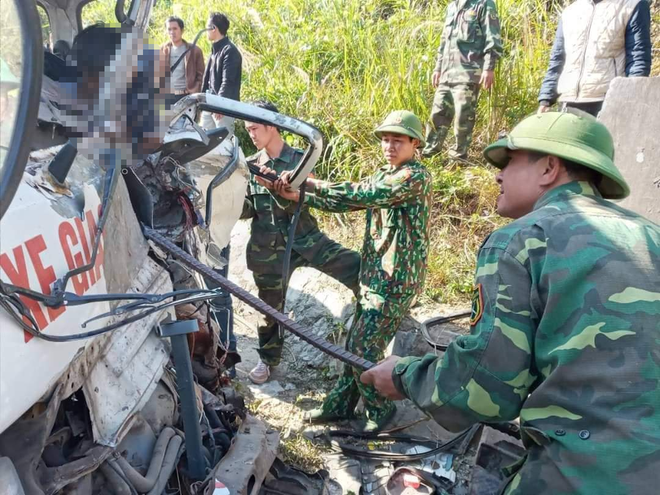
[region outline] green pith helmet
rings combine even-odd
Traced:
[[[529,150],[556,156],[585,166],[601,174],[602,178],[597,186],[604,199],[623,199],[631,193],[628,185],[614,164],[614,146],[612,136],[606,127],[595,118],[585,113],[578,114],[567,112],[548,112],[528,117],[514,127],[508,136],[488,146],[484,151],[484,156],[488,162],[499,168],[505,167],[508,162],[507,150]]]
[[[392,111],[374,132],[377,137],[381,138],[383,133],[392,133],[405,135],[420,141],[420,147],[425,145],[423,129],[420,121],[416,115],[409,111],[404,110]]]

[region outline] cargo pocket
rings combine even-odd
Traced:
[[[276,249],[279,234],[275,232],[265,232],[262,230],[254,230],[251,235],[246,251],[246,259],[248,269],[264,274],[281,273],[282,268],[278,253]]]
[[[460,16],[458,35],[459,40],[468,43],[474,43],[480,40],[481,36],[481,26],[479,22],[479,15],[476,9],[469,9],[462,12]]]

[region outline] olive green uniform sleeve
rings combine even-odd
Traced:
[[[496,247],[486,247],[480,251],[474,292],[471,334],[457,338],[441,358],[431,355],[420,358],[413,357],[400,359],[393,372],[395,386],[438,423],[452,431],[458,431],[478,422],[499,422],[516,418],[535,378],[531,368],[531,346],[533,331],[531,316],[531,278],[522,263],[508,252]]]
[[[500,27],[500,23],[495,2],[492,0],[487,0],[485,7],[482,11],[481,19],[482,29],[485,36],[484,59],[484,64],[483,68],[490,71],[494,70],[498,60],[502,56],[503,50]]]
[[[425,193],[426,177],[422,171],[404,166],[397,170],[390,172],[379,171],[373,176],[357,183],[347,182],[335,183],[317,182],[311,194],[306,197],[306,204],[324,210],[334,212],[343,212],[377,208],[384,208],[404,204],[408,201]]]
[[[437,55],[435,71],[441,73],[439,84],[479,83],[483,70],[494,70],[495,66],[503,51],[498,13],[494,0],[464,0],[460,2],[455,1],[448,4],[441,42]]]
[[[576,181],[552,189],[537,201],[532,212],[496,230],[487,239],[478,256],[471,334],[457,339],[442,357],[405,358],[398,362],[392,376],[396,387],[447,429],[459,430],[477,421],[490,422],[519,418],[521,435],[528,455],[509,484],[506,495],[539,494],[625,493],[632,495],[645,495],[658,479],[658,446],[660,442],[660,317],[660,227],[632,212],[603,199],[591,183]]]

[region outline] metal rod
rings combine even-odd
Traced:
[[[185,436],[186,453],[188,472],[191,478],[195,480],[203,480],[206,475],[206,464],[202,449],[202,440],[196,396],[194,388],[194,382],[187,336],[187,334],[171,336],[172,350],[176,372],[177,389],[180,397],[181,409],[181,415],[183,420]]]
[[[221,287],[236,297],[261,313],[270,317],[280,325],[314,347],[331,356],[357,369],[367,370],[376,366],[371,362],[353,354],[342,348],[325,340],[265,303],[261,300],[227,279],[180,248],[158,232],[143,225],[144,236],[151,240],[158,246],[180,260],[182,264],[196,271],[205,277],[214,281]]]

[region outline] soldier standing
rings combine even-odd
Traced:
[[[432,78],[433,87],[436,88],[430,119],[426,131],[426,146],[422,153],[424,157],[431,157],[440,153],[449,129],[453,120],[456,143],[448,152],[451,159],[465,160],[471,142],[480,87],[488,90],[493,86],[495,66],[502,53],[499,18],[494,0],[455,0],[447,6],[445,23],[441,43],[437,52],[437,59]]]
[[[374,175],[359,182],[329,183],[313,179],[307,179],[307,188],[310,192],[305,198],[305,204],[331,212],[367,210],[360,274],[360,293],[354,319],[347,338],[347,350],[372,362],[378,362],[417,295],[421,292],[426,274],[429,242],[428,224],[432,198],[432,179],[425,167],[415,159],[416,148],[424,142],[421,121],[409,111],[395,111],[374,132],[379,137],[387,164],[379,169]],[[317,421],[331,421],[352,418],[359,398],[363,398],[366,416],[364,431],[379,431],[392,417],[396,411],[394,403],[379,395],[373,387],[364,385],[358,381],[358,371],[346,366],[343,374],[320,408],[307,412],[306,419]],[[286,175],[274,185],[278,194],[288,200],[299,201],[299,192],[286,190]]]
[[[280,208],[267,188],[254,181],[254,176],[249,183],[241,219],[252,218],[251,233],[246,252],[247,266],[252,272],[258,291],[258,297],[277,310],[282,311],[285,296],[282,276],[285,251],[293,210]],[[325,235],[320,231],[316,220],[307,207],[303,207],[299,218],[291,253],[290,272],[301,266],[311,266],[334,278],[356,293],[358,289],[358,278],[360,263],[360,253],[345,248]],[[259,152],[248,158],[249,162],[272,169],[278,174],[295,169],[303,155],[303,151],[289,146],[285,143],[276,127],[246,121],[246,129]],[[270,375],[270,368],[280,363],[284,339],[279,326],[268,316],[258,329],[260,359],[256,367],[249,373],[250,380],[257,384],[265,383]],[[255,102],[256,106],[275,112],[279,110],[270,102]]]
[[[660,227],[640,216],[605,200],[625,198],[630,190],[613,162],[614,146],[610,132],[591,115],[551,112],[527,118],[514,128],[509,136],[489,146],[483,154],[490,163],[501,169],[497,177],[501,192],[496,205],[500,214],[517,220],[489,235],[478,255],[470,335],[462,336],[450,345],[443,357],[392,357],[362,375],[361,379],[392,399],[407,397],[444,427],[455,432],[479,422],[509,421],[519,417],[521,434],[527,452],[524,461],[514,467],[505,494],[650,493],[658,480],[658,446],[660,442],[660,259]]]

